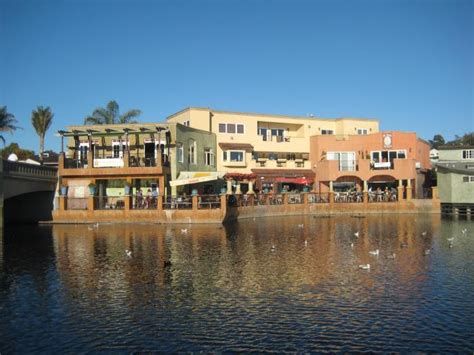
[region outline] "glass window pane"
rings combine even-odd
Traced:
[[[235,133],[235,124],[227,124],[227,133]]]
[[[242,124],[237,124],[237,133],[242,134],[244,134],[244,125]]]
[[[224,123],[219,123],[219,133],[226,133],[226,124]]]

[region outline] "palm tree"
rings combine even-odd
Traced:
[[[34,128],[40,139],[40,149],[39,156],[41,161],[43,160],[44,144],[45,139],[45,135],[47,131],[50,127],[52,123],[53,117],[54,115],[49,107],[44,108],[43,106],[38,106],[37,109],[32,111],[32,115],[31,120]]]
[[[121,115],[120,116],[119,109],[119,104],[113,100],[108,103],[106,108],[98,108],[93,111],[92,116],[85,117],[84,124],[102,125],[103,124],[115,124],[136,123],[137,121],[133,119],[141,114],[141,111],[137,109],[132,109]]]
[[[7,110],[7,106],[4,106],[0,107],[0,132],[11,132],[15,131],[19,127],[14,124],[18,123],[13,114],[9,113]],[[5,140],[3,136],[1,135],[0,134],[0,139],[5,145]]]

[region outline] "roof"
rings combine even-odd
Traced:
[[[335,121],[348,120],[371,121],[379,122],[379,120],[371,118],[339,117],[341,118],[324,118],[313,116],[307,117],[309,116],[286,115],[262,113],[246,112],[232,111],[218,110],[207,107],[208,108],[200,107],[188,107],[184,109],[172,114],[165,119],[168,120],[185,112],[192,110],[207,111],[211,113],[216,113],[237,115],[254,116],[266,117],[275,118],[282,118],[287,119],[289,118],[294,119],[317,120]]]
[[[244,150],[248,152],[250,152],[252,151],[254,147],[250,144],[242,143],[219,143],[219,147],[220,147],[225,150]]]
[[[438,169],[438,171],[445,172],[449,172],[462,174],[467,175],[474,175],[474,162],[471,163],[467,162],[439,162],[435,164]]]
[[[459,150],[470,149],[474,149],[474,145],[459,145],[455,146],[442,146],[438,147],[438,150]]]

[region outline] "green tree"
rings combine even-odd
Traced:
[[[115,124],[136,123],[137,121],[133,119],[141,114],[141,111],[137,109],[133,109],[128,111],[121,115],[119,111],[119,104],[115,101],[110,101],[105,108],[98,108],[93,111],[92,115],[85,118],[84,124],[100,125],[105,124]]]
[[[49,107],[44,108],[43,106],[38,106],[37,109],[32,111],[31,121],[34,128],[39,137],[40,143],[39,141],[40,146],[39,151],[39,157],[41,162],[43,161],[43,157],[45,137],[47,131],[50,127],[52,123],[54,115]]]
[[[0,150],[0,155],[1,153],[2,158],[7,159],[9,155],[13,153],[16,154],[19,160],[34,159],[34,152],[29,150],[21,149],[17,143],[12,142],[11,144]]]
[[[433,139],[429,141],[431,148],[437,149],[441,146],[446,144],[444,137],[440,134],[435,134],[437,135],[434,135]]]
[[[12,132],[19,128],[20,127],[16,126],[17,121],[14,116],[14,115],[8,112],[6,106],[1,106],[0,109],[0,132]],[[0,139],[5,145],[5,140],[3,136],[4,135],[0,135]]]
[[[474,132],[469,132],[471,133],[467,133],[462,136],[455,135],[455,139],[447,143],[447,145],[454,146],[459,146],[466,145],[473,146],[474,144]]]

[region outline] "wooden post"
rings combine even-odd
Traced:
[[[398,196],[398,200],[399,202],[403,200],[403,195],[404,189],[403,184],[401,179],[400,178],[399,183],[397,189]]]
[[[65,169],[65,154],[66,153],[62,152],[59,154],[58,161],[58,165],[59,171],[63,171],[61,170]]]
[[[303,203],[305,206],[308,205],[308,194],[309,193],[305,192],[303,194]]]
[[[407,194],[406,198],[408,202],[409,201],[412,199],[412,192],[411,179],[408,179],[407,182],[407,186],[406,191],[407,189]]]
[[[124,167],[127,168],[130,166],[130,152],[129,150],[125,150],[124,149],[123,154]]]
[[[94,195],[90,195],[88,196],[87,205],[87,210],[89,211],[93,211],[94,209],[94,203],[95,197]]]
[[[64,211],[67,210],[67,196],[65,196],[61,195],[60,197],[59,195],[59,209],[60,211]]]
[[[197,195],[193,195],[192,198],[192,209],[193,211],[197,211],[198,209],[198,197]]]

